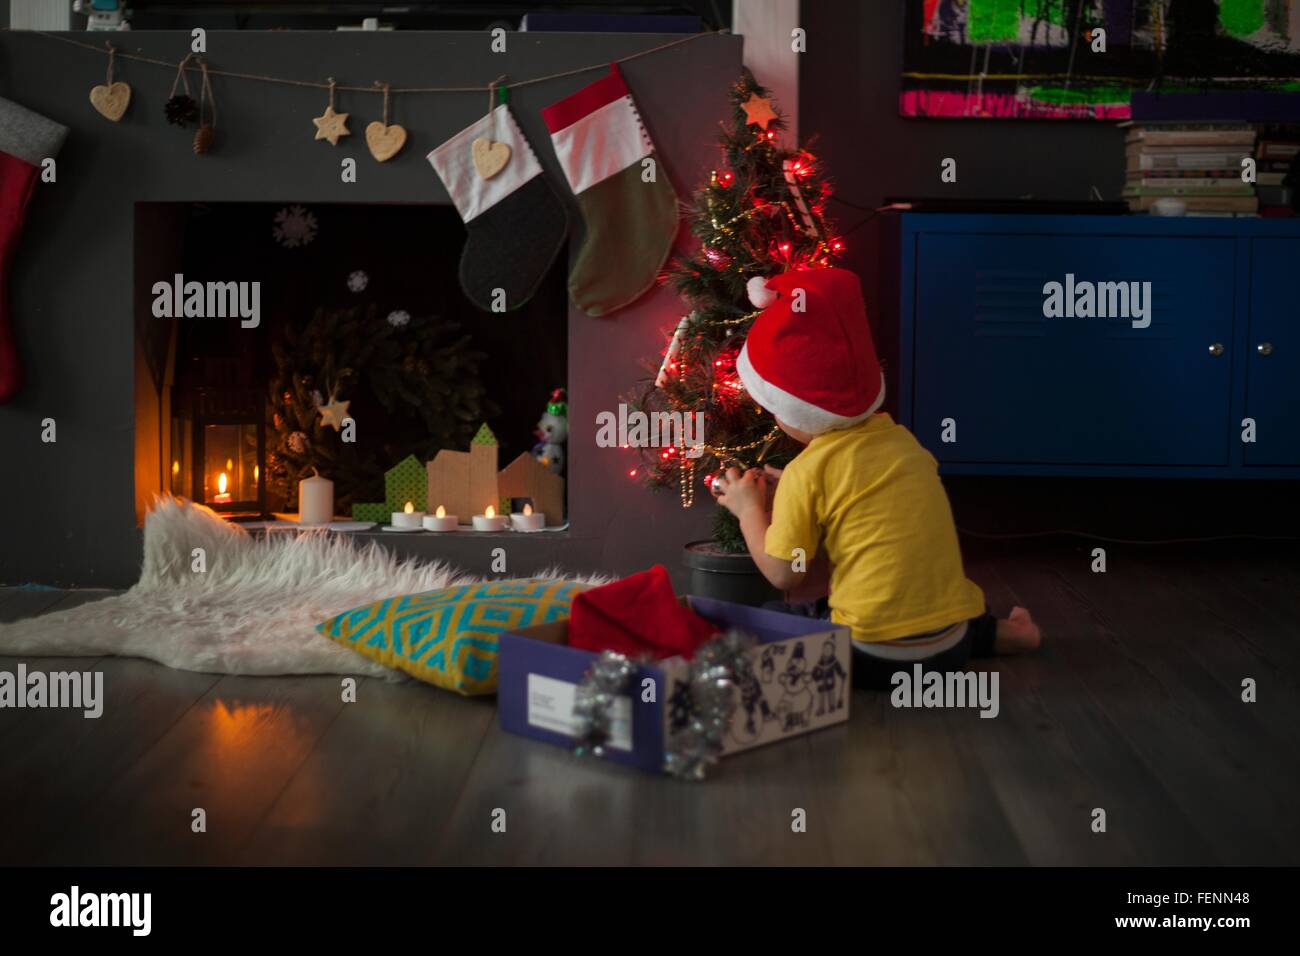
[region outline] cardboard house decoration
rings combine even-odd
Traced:
[[[484,514],[488,504],[499,510],[501,496],[498,490],[498,442],[488,425],[483,424],[471,442],[468,453],[443,448],[427,466],[426,503],[428,513],[434,513],[439,505],[443,506],[448,514],[457,516],[462,524],[468,524],[472,516]]]
[[[523,452],[498,475],[498,491],[503,500],[518,498],[531,498],[533,511],[545,515],[545,525],[551,527],[564,524],[565,481],[563,477],[554,473],[546,466],[541,464],[529,452]]]
[[[405,503],[409,500],[417,512],[426,510],[426,487],[424,466],[414,455],[410,455],[385,473],[385,498],[383,502],[366,503],[354,502],[352,506],[352,519],[358,521],[368,521],[387,524],[392,513],[403,510]]]

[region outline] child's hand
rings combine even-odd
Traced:
[[[783,470],[769,465],[764,465],[763,472],[767,479],[767,492],[765,506],[768,512],[773,511],[774,499],[777,485],[782,477]]]
[[[728,469],[714,480],[712,490],[719,503],[725,507],[738,518],[742,518],[745,514],[754,509],[765,510],[768,498],[767,477],[763,472],[757,469],[750,469],[743,474],[735,467]]]

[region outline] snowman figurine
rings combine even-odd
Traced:
[[[556,389],[551,395],[545,412],[539,421],[535,430],[535,435],[539,440],[532,450],[533,457],[541,464],[548,467],[553,473],[562,474],[564,466],[564,444],[567,440],[568,430],[566,394],[565,389]]]

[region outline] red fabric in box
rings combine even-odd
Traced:
[[[699,646],[719,631],[714,625],[678,601],[666,569],[660,564],[650,569],[609,584],[581,592],[574,598],[568,628],[570,646],[597,653],[608,650],[632,657],[647,655],[656,660],[678,655],[690,659]]]

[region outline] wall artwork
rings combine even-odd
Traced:
[[[1300,94],[1300,0],[905,0],[905,29],[900,113],[905,116],[963,118],[1051,118],[1117,120],[1130,118],[1133,91],[1183,92],[1261,90]]]

